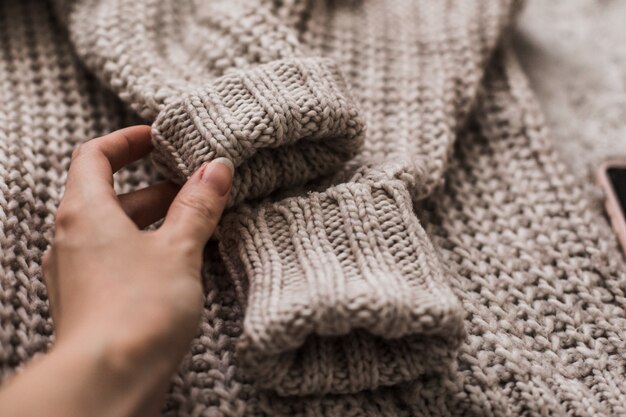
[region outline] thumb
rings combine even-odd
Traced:
[[[190,240],[201,249],[212,235],[221,216],[229,197],[234,171],[234,166],[228,158],[217,158],[210,163],[202,166],[189,178],[171,204],[159,232],[176,236],[172,239]]]

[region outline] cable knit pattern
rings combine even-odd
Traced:
[[[225,155],[238,165],[233,196],[217,237],[207,245],[203,275],[206,297],[199,332],[171,384],[163,413],[167,416],[626,416],[626,267],[607,226],[580,185],[564,169],[547,143],[547,131],[506,36],[518,3],[506,0],[332,0],[7,0],[0,3],[0,372],[3,383],[23,364],[55,340],[39,263],[53,233],[53,221],[74,144],[144,119],[153,124],[154,162],[162,173],[180,182],[203,162]],[[144,160],[115,175],[116,188],[124,193],[157,180],[151,160]]]

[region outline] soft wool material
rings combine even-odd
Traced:
[[[205,161],[224,156],[237,166],[232,198],[215,242],[209,244],[203,275],[207,296],[202,324],[167,398],[166,415],[221,416],[264,415],[350,416],[547,415],[610,416],[626,414],[626,271],[609,229],[547,144],[541,117],[505,36],[518,6],[508,1],[242,0],[237,1],[59,0],[51,4],[42,1],[0,2],[0,248],[0,364],[4,376],[51,343],[53,333],[38,261],[53,235],[53,219],[74,144],[144,118],[153,123],[154,164],[160,173],[180,183]],[[115,183],[124,191],[149,183],[157,176],[147,160],[119,174]]]

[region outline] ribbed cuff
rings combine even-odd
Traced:
[[[362,143],[363,125],[343,78],[332,60],[318,58],[289,58],[230,73],[221,77],[206,87],[190,93],[171,103],[162,110],[153,125],[154,161],[160,172],[177,182],[182,183],[201,165],[218,157],[230,158],[236,167],[230,206],[247,198],[256,198],[267,195],[275,190],[305,183],[313,179],[332,172],[357,153]]]
[[[243,208],[225,217],[219,233],[220,250],[246,309],[243,332],[239,345],[238,356],[243,368],[261,388],[271,389],[282,395],[301,395],[335,393],[352,393],[411,380],[421,375],[445,369],[463,339],[463,316],[461,306],[446,284],[445,274],[430,241],[414,215],[410,198],[403,182],[393,180],[377,184],[351,183],[333,187],[324,192],[295,197],[253,208]]]

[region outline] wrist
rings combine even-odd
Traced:
[[[100,335],[86,335],[77,335],[59,343],[53,348],[49,359],[61,364],[68,370],[67,374],[73,375],[76,382],[76,396],[80,397],[89,415],[103,415],[138,416],[154,414],[158,411],[175,366],[162,355],[147,355],[138,347],[139,341],[125,341],[117,339],[107,339]],[[98,410],[98,414],[93,411]]]
[[[21,373],[15,376],[0,393],[0,415],[46,415],[52,417],[82,416],[87,415],[94,417],[106,416],[135,417],[158,415],[169,380],[169,364],[153,362],[148,366],[147,362],[131,362],[133,358],[114,344],[97,342],[97,338],[83,338],[64,339],[55,345],[49,353],[36,359]]]

